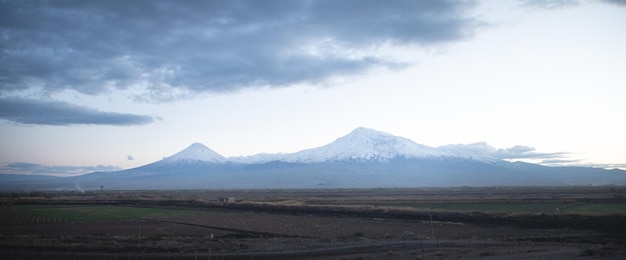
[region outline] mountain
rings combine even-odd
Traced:
[[[95,175],[119,178],[124,178],[144,176],[149,176],[165,174],[171,174],[175,173],[180,174],[185,174],[203,172],[208,168],[212,168],[228,163],[228,159],[202,144],[196,142],[181,151],[159,161],[135,168],[111,173],[106,173],[98,172],[91,175]]]
[[[162,160],[163,163],[175,164],[186,163],[200,162],[207,163],[223,163],[227,161],[226,158],[202,144],[200,143],[193,143],[193,144],[181,151],[177,153]]]
[[[384,132],[360,126],[345,136],[338,138],[333,142],[323,146],[315,148],[303,150],[292,154],[260,154],[243,157],[231,157],[226,159],[232,162],[243,163],[263,163],[273,161],[280,161],[296,163],[316,163],[338,161],[358,161],[362,162],[371,161],[386,161],[395,158],[426,158],[447,157],[462,158],[492,162],[498,160],[489,154],[482,153],[477,149],[479,145],[487,145],[483,143],[479,143],[467,145],[450,145],[435,148],[416,143],[409,139]],[[483,151],[486,148],[480,147]]]
[[[626,185],[626,172],[621,170],[609,170],[586,167],[549,167],[536,164],[501,160],[497,155],[501,151],[482,143],[433,147],[418,144],[408,139],[371,129],[360,127],[326,145],[289,154],[260,154],[251,156],[226,158],[200,143],[195,143],[177,153],[162,160],[136,168],[113,172],[97,172],[75,177],[62,178],[48,177],[44,178],[11,176],[0,176],[0,190],[67,189],[98,189],[102,186],[112,189],[258,189],[281,188],[359,188],[384,187],[487,186],[554,185]]]
[[[443,155],[441,152],[434,148],[418,144],[408,139],[367,128],[359,127],[347,135],[338,139],[331,143],[321,147],[305,150],[284,156],[280,160],[288,162],[315,163],[334,161],[386,161],[397,157],[408,158],[434,157]]]

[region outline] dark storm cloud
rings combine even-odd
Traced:
[[[90,108],[57,101],[44,101],[31,99],[15,98],[4,98],[0,100],[0,119],[2,119],[23,124],[46,125],[116,125],[120,126],[137,125],[145,124],[153,122],[153,118],[149,116],[109,112],[105,112]]]
[[[143,87],[153,99],[173,98],[167,93],[174,89],[193,92],[216,91],[228,91],[257,86],[285,86],[296,83],[320,83],[336,76],[350,75],[378,67],[395,68],[406,65],[366,50],[379,46],[430,45],[452,42],[468,37],[479,23],[465,15],[474,5],[472,1],[402,1],[326,0],[304,1],[261,0],[239,1],[159,1],[155,0],[119,1],[16,1],[0,2],[0,87],[3,92],[38,87],[50,92],[66,89],[72,89],[89,94],[97,94],[109,89],[123,89],[134,86]]]
[[[20,174],[49,175],[72,175],[81,174],[99,171],[103,172],[116,171],[121,170],[121,168],[114,166],[99,165],[95,166],[47,166],[39,164],[27,163],[23,162],[7,163],[3,168],[0,168],[1,171],[5,173]]]

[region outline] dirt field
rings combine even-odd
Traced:
[[[230,191],[123,192],[119,191],[104,193],[5,194],[0,211],[0,259],[305,259],[493,259],[512,258],[517,259],[626,258],[626,212],[622,188],[608,187],[537,188],[511,188],[403,189],[359,190]],[[218,201],[218,197],[230,197],[228,205]]]

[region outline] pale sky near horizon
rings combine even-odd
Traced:
[[[224,156],[234,156],[297,151],[325,145],[361,126],[399,135],[428,146],[485,142],[497,150],[518,145],[535,149],[524,150],[519,159],[550,165],[578,165],[626,169],[626,1],[539,0],[535,1],[309,1],[198,1],[182,5],[176,1],[63,1],[38,2],[7,1],[0,4],[0,173],[71,175],[99,170],[127,169],[154,162],[199,141]]]

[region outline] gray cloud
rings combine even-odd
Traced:
[[[536,149],[528,146],[517,145],[510,148],[503,149],[499,149],[495,150],[492,154],[496,157],[502,159],[542,159],[561,158],[567,155],[567,153],[563,152],[543,153],[535,152]]]
[[[581,4],[581,0],[519,0],[520,3],[522,7],[530,8],[547,9],[552,9],[564,7],[573,6]]]
[[[524,159],[534,159],[553,160],[563,158],[569,154],[565,152],[559,152],[547,153],[535,152],[535,148],[529,146],[517,145],[509,148],[497,149],[495,147],[491,146],[485,142],[476,142],[478,143],[466,144],[456,144],[443,146],[440,148],[452,150],[461,151],[466,155],[487,156],[497,159],[507,160]]]
[[[518,1],[522,7],[534,9],[554,9],[558,8],[574,6],[583,4],[585,1],[577,0],[518,0]],[[600,0],[603,2],[617,5],[626,6],[626,0]]]
[[[518,145],[508,148],[504,148],[498,149],[484,142],[476,142],[478,143],[466,144],[458,144],[442,146],[438,148],[450,151],[454,151],[463,156],[468,156],[478,158],[487,158],[503,160],[509,160],[513,161],[520,160],[528,160],[546,166],[561,166],[584,167],[592,167],[609,169],[613,169],[617,168],[622,169],[626,169],[626,164],[605,164],[587,163],[579,159],[570,158],[570,153],[564,152],[537,152],[535,148],[530,146]]]
[[[576,159],[545,159],[540,162],[540,164],[546,164],[551,165],[549,164],[556,165],[567,164],[571,164],[580,162],[580,160]]]
[[[134,160],[134,157],[130,155],[127,155],[127,160]]]
[[[586,164],[589,165],[592,167],[599,167],[607,169],[626,169],[626,163],[617,163],[609,164],[611,163],[603,164],[599,164],[595,163],[597,164]]]
[[[53,1],[37,2],[12,0],[0,2],[0,92],[15,91],[40,87],[49,93],[70,88],[86,94],[99,94],[111,89],[125,89],[131,87],[140,87],[146,90],[144,94],[153,100],[178,98],[171,92],[198,92],[215,91],[222,92],[257,86],[286,86],[296,83],[319,83],[335,77],[361,73],[377,67],[396,68],[407,65],[371,51],[378,46],[428,45],[449,43],[468,37],[480,23],[467,15],[474,5],[473,1],[442,0],[438,1],[373,1],[351,0],[284,1],[280,0],[250,1],[186,1],[182,2],[153,0],[123,1]]]
[[[105,112],[90,108],[57,101],[44,101],[32,99],[14,98],[2,98],[0,101],[0,119],[2,119],[23,124],[48,125],[111,125],[124,126],[145,124],[153,122],[153,118],[149,116],[109,112]]]
[[[576,161],[578,162],[570,163],[556,164],[561,166],[563,165],[567,166],[582,167],[591,167],[609,169],[620,169],[625,170],[626,168],[626,163],[592,163]]]
[[[23,162],[7,163],[3,168],[0,168],[1,171],[5,173],[18,174],[47,175],[54,175],[58,176],[69,175],[76,175],[94,172],[99,171],[105,172],[122,170],[122,168],[114,166],[99,165],[95,166],[46,166],[39,164],[27,163]]]
[[[589,167],[609,169],[619,169],[626,170],[626,163],[593,163],[585,162],[581,160],[577,159],[544,159],[539,162],[540,164],[548,166],[560,166],[583,167]]]
[[[34,170],[42,167],[43,166],[39,164],[27,163],[21,162],[17,162],[15,163],[10,163],[5,166],[6,169],[9,169],[21,171],[32,171]]]
[[[605,2],[619,5],[624,6],[626,6],[626,0],[602,0]]]

